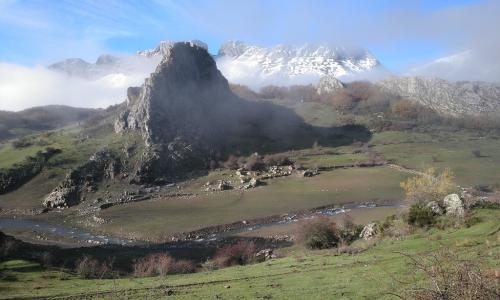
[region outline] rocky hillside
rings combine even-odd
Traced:
[[[500,112],[500,85],[498,84],[483,82],[450,82],[442,79],[422,77],[394,77],[389,79],[378,82],[377,85],[386,91],[417,102],[444,114],[448,114],[457,116],[466,114],[473,115]]]

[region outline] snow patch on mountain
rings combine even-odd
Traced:
[[[218,67],[224,75],[230,82],[248,85],[252,87],[257,87],[270,84],[287,85],[296,84],[315,83],[321,78],[325,76],[343,77],[361,73],[381,67],[377,59],[370,53],[363,49],[350,49],[343,47],[332,47],[324,45],[318,45],[306,44],[301,46],[279,45],[272,47],[264,47],[246,44],[240,41],[229,41],[222,45],[216,58]]]

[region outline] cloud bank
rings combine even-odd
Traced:
[[[145,74],[129,74],[117,73],[111,74],[92,80],[87,80],[69,76],[50,70],[43,66],[27,67],[12,64],[0,63],[0,110],[18,111],[30,107],[51,104],[57,104],[81,107],[103,108],[113,104],[119,103],[125,100],[127,87],[139,85],[143,83]]]

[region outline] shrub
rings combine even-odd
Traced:
[[[341,239],[339,230],[334,222],[330,221],[330,219],[326,217],[319,217],[311,220],[305,221],[300,227],[298,235],[298,240],[306,247],[310,249],[325,249],[334,247],[338,244]]]
[[[423,284],[409,287],[403,295],[397,295],[403,299],[431,300],[438,299],[500,299],[500,291],[494,274],[489,275],[484,269],[483,265],[473,260],[466,260],[459,258],[457,254],[447,249],[442,249],[436,253],[431,255],[422,255],[415,257],[405,255],[410,261],[409,267],[417,277],[412,282],[422,282],[420,274],[423,274],[424,278]]]
[[[454,174],[448,169],[446,169],[438,175],[433,168],[428,168],[420,175],[408,179],[400,184],[405,192],[407,201],[411,204],[422,203],[433,201],[441,202],[445,196],[452,193],[456,190],[456,184],[454,181]]]
[[[234,156],[235,155],[230,155],[225,163],[223,164],[225,168],[231,169],[234,170],[239,168],[239,166],[238,157]]]
[[[479,149],[474,149],[476,150],[472,150],[472,153],[474,157],[478,158],[482,157],[481,152]]]
[[[88,255],[84,255],[81,259],[78,260],[75,267],[75,271],[77,275],[84,279],[97,278],[101,279],[104,278],[109,278],[113,277],[114,273],[113,268],[114,262],[114,258],[106,262],[101,263],[96,259]]]
[[[150,254],[136,261],[133,266],[133,272],[134,276],[138,277],[161,276],[165,276],[168,274],[180,274],[191,273],[195,271],[195,265],[191,261],[185,260],[177,260],[172,257],[167,253],[153,253],[155,254]]]
[[[262,162],[268,166],[272,166],[274,165],[281,166],[292,165],[293,163],[289,158],[289,157],[284,154],[267,154],[269,155],[265,155]]]
[[[230,245],[226,245],[223,247],[218,249],[212,261],[213,265],[217,268],[227,267],[234,265],[244,265],[253,262],[256,249],[255,244],[250,241],[240,241],[235,244]]]
[[[17,149],[29,147],[29,146],[33,145],[33,141],[27,138],[21,138],[12,142],[12,144],[13,148]]]
[[[359,238],[360,234],[364,227],[363,225],[356,225],[353,221],[352,217],[346,214],[343,218],[342,221],[341,229],[339,231],[339,236],[342,242],[345,243],[350,243],[355,240]]]
[[[415,204],[410,207],[407,217],[408,224],[420,227],[424,227],[432,225],[436,222],[436,214],[428,207],[424,205],[419,203],[420,204]]]
[[[260,156],[256,154],[252,155],[246,160],[245,167],[247,170],[253,171],[260,170],[264,167],[264,164]]]
[[[173,260],[171,265],[168,271],[168,274],[183,274],[192,273],[196,271],[196,267],[194,263],[192,261],[188,260]]]
[[[78,276],[79,276],[86,279],[90,278],[94,278],[98,275],[99,262],[95,259],[89,256],[85,255],[79,260],[78,260],[76,265],[75,270]]]

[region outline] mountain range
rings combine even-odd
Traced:
[[[222,45],[217,54],[212,56],[222,74],[231,83],[246,85],[254,89],[267,85],[316,84],[320,93],[323,88],[332,90],[338,88],[342,82],[338,80],[348,81],[358,78],[369,78],[371,74],[383,72],[385,79],[376,81],[377,85],[386,91],[417,102],[441,113],[454,115],[471,114],[479,114],[500,111],[500,85],[496,83],[460,81],[453,81],[464,74],[473,74],[486,79],[497,73],[499,69],[493,62],[490,68],[479,71],[474,62],[483,56],[478,51],[468,51],[440,59],[409,71],[406,77],[392,76],[371,53],[363,49],[352,49],[308,44],[300,46],[282,45],[267,47],[252,45],[239,41],[228,41]],[[131,85],[138,85],[153,72],[160,62],[169,52],[175,42],[171,41],[161,41],[157,47],[140,51],[133,55],[119,57],[108,55],[101,55],[95,63],[89,63],[81,59],[69,59],[50,65],[50,69],[72,76],[93,80],[104,78],[109,82],[124,83]],[[207,44],[193,39],[189,44],[207,50]],[[440,75],[441,79],[429,75],[434,74]],[[415,76],[420,74],[428,76]]]
[[[246,44],[240,41],[228,41],[222,45],[217,55],[213,56],[221,72],[230,82],[257,87],[270,84],[282,85],[292,83],[314,83],[324,76],[332,76],[337,77],[352,76],[369,71],[382,68],[381,64],[371,53],[363,49],[350,49],[343,47],[334,47],[308,44],[300,46],[282,45],[267,48],[259,46]],[[81,78],[94,79],[105,76],[130,76],[134,74],[141,74],[143,79],[151,73],[174,42],[170,41],[162,41],[156,48],[140,51],[133,55],[120,57],[108,55],[101,55],[94,64],[77,58],[68,59],[49,65],[50,69]],[[193,40],[188,43],[207,49],[207,45],[201,41]]]

